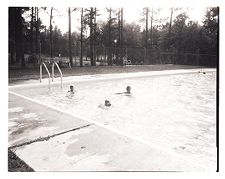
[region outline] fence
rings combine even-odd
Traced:
[[[113,47],[111,48],[107,47],[103,47],[101,48],[97,48],[96,51],[96,61],[100,61],[103,64],[110,64],[123,65],[125,60],[126,61],[130,61],[132,65],[133,64],[143,64],[147,65],[160,64],[174,64],[187,65],[200,66],[215,67],[217,66],[217,62],[218,60],[217,55],[209,54],[192,53],[188,52],[179,53],[168,51],[162,51],[153,49],[139,48],[119,48]]]
[[[127,64],[140,65],[145,64],[143,65],[164,64],[171,64],[190,65],[197,66],[216,67],[218,62],[217,55],[211,54],[203,54],[186,52],[182,53],[178,53],[169,51],[162,51],[153,49],[149,49],[138,47],[134,48],[130,48],[122,47],[124,48],[113,47],[95,46],[95,60],[97,65],[122,65]],[[90,51],[88,48],[83,50],[83,65],[90,65]],[[73,57],[75,66],[79,66],[80,53],[76,53],[76,57]],[[68,61],[68,57],[62,57],[59,59],[58,57],[53,58],[60,61]],[[52,59],[49,57],[42,57],[42,60],[50,61]],[[25,56],[25,60],[28,61],[33,58]],[[11,56],[9,55],[9,61]]]
[[[218,60],[217,55],[207,54],[192,53],[186,52],[182,53],[166,52],[160,52],[160,62],[163,64],[171,63],[172,64],[189,65],[198,66],[215,67],[217,66],[217,62]]]

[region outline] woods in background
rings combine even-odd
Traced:
[[[97,20],[101,15],[98,9],[93,7],[89,8],[68,8],[68,32],[63,34],[56,24],[53,26],[52,22],[56,16],[57,9],[52,8],[48,9],[39,7],[9,7],[9,64],[20,63],[23,68],[26,64],[25,55],[31,56],[34,60],[40,58],[40,55],[53,58],[60,56],[69,58],[71,65],[73,65],[73,58],[79,59],[79,66],[83,66],[83,58],[89,59],[92,66],[96,66],[96,60],[101,59],[103,55],[107,57],[107,64],[111,66],[114,62],[113,59],[116,59],[116,64],[121,66],[123,58],[129,53],[129,48],[135,49],[142,49],[135,53],[144,53],[143,58],[147,58],[150,51],[169,52],[180,54],[188,52],[198,54],[218,55],[219,7],[214,7],[208,8],[204,17],[203,25],[199,25],[198,22],[191,21],[184,10],[174,18],[174,12],[179,8],[170,8],[170,12],[167,19],[159,19],[156,13],[160,13],[160,9],[147,8],[143,8],[143,12],[140,16],[140,22],[135,22],[129,23],[125,21],[123,17],[127,10],[123,8],[114,9],[110,8],[105,9],[105,13],[109,15],[106,21],[99,21]],[[49,19],[49,28],[43,24],[39,14],[40,11],[45,11]],[[71,32],[71,21],[79,27],[80,32]],[[71,13],[80,13],[79,24],[75,19],[71,19]],[[50,14],[46,11],[50,9]],[[24,15],[29,13],[28,17]]]

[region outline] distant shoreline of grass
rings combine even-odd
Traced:
[[[203,68],[203,67],[184,65],[179,65],[166,64],[162,65],[148,65],[128,66],[87,66],[81,67],[65,68],[67,67],[61,68],[64,77],[68,76],[87,75],[103,74],[116,73],[124,73],[137,72],[158,71],[167,70],[186,69]],[[12,83],[18,81],[24,80],[39,79],[39,67],[34,67],[36,68],[27,68],[9,69],[8,74],[8,79],[9,83]],[[47,74],[45,70],[43,70],[43,78],[48,78]],[[57,70],[55,73],[55,77],[59,77],[59,74]],[[48,70],[51,70],[50,66]]]

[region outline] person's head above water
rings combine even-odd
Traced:
[[[126,93],[129,93],[129,95],[131,91],[131,87],[129,86],[128,86],[126,88]]]
[[[109,100],[105,100],[105,106],[111,106],[111,104]]]
[[[72,85],[70,85],[70,91],[73,92],[74,92],[74,86]]]

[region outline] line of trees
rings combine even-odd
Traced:
[[[50,22],[49,27],[44,26],[39,15],[39,10],[47,12],[48,8],[29,7],[9,7],[9,64],[20,63],[25,66],[24,54],[36,55],[43,54],[52,58],[59,55],[68,57],[72,67],[73,63],[73,56],[79,56],[80,62],[80,66],[83,66],[83,58],[85,53],[90,59],[92,67],[96,65],[97,48],[109,48],[108,59],[108,65],[112,65],[112,48],[121,48],[125,47],[155,49],[166,51],[174,51],[178,53],[187,52],[191,52],[209,54],[216,54],[218,50],[218,33],[219,7],[214,7],[208,8],[204,18],[203,25],[199,25],[198,22],[191,21],[185,12],[181,13],[175,17],[173,17],[177,8],[170,8],[169,19],[158,19],[156,14],[160,12],[160,9],[147,8],[143,8],[143,12],[140,16],[140,22],[144,22],[144,28],[142,28],[140,23],[128,23],[124,21],[123,16],[126,11],[122,8],[115,9],[109,8],[105,9],[108,14],[108,19],[105,21],[97,21],[98,16],[100,16],[98,9],[93,7],[89,8],[68,8],[68,32],[63,34],[56,24],[53,28],[52,22],[55,16],[56,9],[50,8],[49,20]],[[73,23],[80,27],[80,32],[71,32],[71,21],[75,21],[71,17],[71,13],[80,13],[80,24]],[[24,17],[24,14],[30,14],[30,17]],[[116,56],[120,59],[122,57]]]

